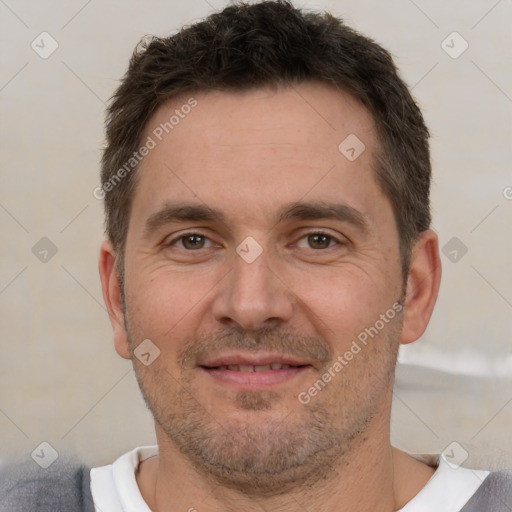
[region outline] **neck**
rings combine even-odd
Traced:
[[[361,512],[388,512],[399,510],[421,490],[434,473],[434,469],[416,460],[390,445],[388,430],[379,432],[371,426],[364,434],[364,438],[341,460],[334,460],[331,466],[318,471],[323,472],[285,492],[253,495],[230,487],[223,486],[193,466],[174,446],[167,436],[157,428],[159,455],[141,463],[136,476],[143,497],[153,512],[169,512],[173,510],[200,510],[204,512],[237,511],[241,509],[249,511],[278,510],[285,512],[301,512],[308,509],[320,512],[348,512],[356,509]]]

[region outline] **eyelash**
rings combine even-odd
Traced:
[[[209,237],[199,232],[189,232],[180,235],[174,238],[170,242],[163,244],[167,247],[171,247],[177,243],[175,242],[181,241],[187,237],[196,236],[201,237],[207,240],[211,241]],[[299,239],[300,240],[313,235],[318,235],[327,237],[338,245],[345,245],[347,242],[343,242],[334,236],[328,233],[321,231],[312,231],[302,235]],[[180,249],[184,250],[188,252],[194,252],[204,248],[193,250],[187,249],[181,246]],[[314,249],[310,248],[308,249],[319,251],[324,251],[333,247],[331,244],[330,246],[324,249]]]

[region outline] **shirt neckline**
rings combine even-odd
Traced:
[[[439,512],[459,512],[470,499],[490,473],[489,471],[471,469],[455,466],[448,461],[444,454],[438,455],[410,455],[433,466],[438,462],[436,471],[423,488],[403,507],[396,512],[419,512],[435,510]],[[143,498],[136,479],[135,472],[140,463],[149,458],[158,455],[158,445],[138,447],[126,453],[117,459],[111,466],[114,486],[119,498],[119,504],[123,512],[152,512]]]

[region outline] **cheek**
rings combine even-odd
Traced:
[[[173,348],[179,344],[177,338],[185,340],[193,334],[198,324],[197,314],[204,309],[205,301],[211,300],[208,292],[214,287],[215,281],[212,276],[203,275],[196,272],[177,272],[167,269],[163,266],[150,269],[145,269],[141,266],[138,271],[127,274],[130,278],[126,281],[126,298],[131,328],[138,338],[144,339],[148,338],[155,342],[163,352],[169,350],[169,340],[173,340]]]
[[[366,328],[374,324],[378,320],[381,313],[385,313],[392,305],[395,298],[388,292],[389,288],[383,278],[377,279],[361,269],[349,265],[337,268],[325,274],[321,273],[302,275],[293,288],[298,300],[298,305],[308,317],[309,321],[314,324],[316,330],[327,340],[335,340],[340,350]]]

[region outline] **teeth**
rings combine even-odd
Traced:
[[[272,370],[288,369],[292,367],[288,364],[272,363],[273,364],[261,365],[225,365],[217,367],[218,370],[225,370],[245,372],[262,372]]]
[[[271,369],[271,366],[269,365],[263,365],[259,366],[254,366],[254,371],[257,372],[267,371]]]

